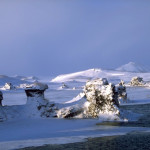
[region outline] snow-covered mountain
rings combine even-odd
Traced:
[[[150,72],[150,71],[147,67],[137,64],[133,62],[129,62],[129,63],[122,66],[116,69],[117,71],[130,72],[134,72],[138,73],[142,72],[142,73],[146,72]]]
[[[107,78],[110,82],[117,83],[121,81],[119,80],[124,80],[126,82],[130,82],[132,78],[132,77],[139,76],[143,78],[145,82],[146,81],[150,81],[150,71],[145,67],[137,65],[134,63],[132,62],[128,63],[128,64],[116,69],[117,70],[109,70],[95,69],[91,69],[83,71],[72,73],[68,74],[60,75],[52,79],[51,82],[59,83],[68,82],[86,82],[88,80],[99,78]]]

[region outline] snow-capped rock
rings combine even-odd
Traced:
[[[79,95],[71,101],[67,102],[71,105],[70,106],[64,107],[58,110],[60,111],[57,112],[57,116],[61,118],[71,118],[69,117],[78,118],[94,118],[98,117],[100,118],[105,115],[114,116],[114,120],[120,119],[119,118],[119,111],[118,104],[119,106],[118,98],[118,94],[113,84],[108,84],[108,83],[107,79],[103,78],[105,79],[100,79],[88,81],[85,86],[83,93],[79,93],[81,94]]]
[[[137,64],[133,62],[129,62],[129,63],[122,66],[116,69],[117,71],[130,72],[140,73],[143,72],[150,72],[150,71],[147,67]]]
[[[123,80],[122,79],[117,88],[117,90],[119,99],[122,99],[124,101],[122,102],[127,102],[127,95],[126,88],[125,84]]]
[[[48,90],[48,85],[46,84],[41,83],[38,82],[31,84],[25,87],[27,88],[25,90],[27,97],[40,97],[44,99],[44,92],[47,88]]]
[[[5,87],[4,85],[3,89],[8,90],[14,90],[16,88],[11,84],[13,83],[5,83]]]
[[[95,117],[100,117],[101,114],[109,113],[115,113],[117,117],[118,114],[119,116],[119,111],[118,107],[119,105],[118,98],[118,94],[116,90],[114,85],[112,84],[99,84],[98,85],[99,81],[98,79],[96,84],[94,84],[93,85],[93,81],[89,81],[86,83],[85,90],[84,88],[86,98],[89,104],[88,103],[88,107],[86,111],[86,114],[87,112],[88,116]],[[94,83],[97,81],[95,79]]]
[[[64,83],[62,83],[62,84],[58,89],[58,90],[67,89],[70,87]]]
[[[39,83],[41,82],[36,82],[34,83],[27,86],[26,85],[26,89],[33,89],[36,90],[34,89],[40,90],[44,90],[48,89],[48,85],[47,84]]]
[[[133,77],[131,80],[130,84],[133,86],[143,86],[144,85],[143,78],[141,77]]]

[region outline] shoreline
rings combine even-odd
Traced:
[[[150,148],[150,133],[142,132],[132,132],[125,135],[109,136],[105,137],[89,138],[84,142],[80,142],[67,144],[53,144],[42,146],[35,147],[31,147],[19,149],[17,150],[63,150],[61,149],[70,150],[80,150],[78,149],[87,150],[108,150],[143,150],[149,150]]]

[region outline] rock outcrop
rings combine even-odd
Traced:
[[[130,84],[133,86],[143,86],[144,85],[143,78],[141,77],[133,77],[131,80]]]
[[[11,84],[13,83],[5,83],[5,86],[3,88],[7,90],[14,90],[16,88]]]
[[[37,83],[32,84],[26,87],[25,91],[27,96],[27,102],[26,106],[29,111],[32,111],[30,112],[34,114],[32,115],[36,115],[38,114],[42,117],[52,117],[56,116],[55,113],[56,109],[57,111],[57,105],[56,107],[55,103],[49,102],[46,98],[45,100],[44,93],[47,88],[48,90],[48,85],[46,84],[41,83],[37,82]]]
[[[124,81],[120,80],[122,81],[120,82],[118,88],[117,86],[118,98],[121,99],[125,102],[127,102],[127,96],[126,87]]]
[[[111,84],[112,83],[108,84],[108,81],[104,78],[105,79],[101,79],[90,81],[89,81],[86,83],[85,88],[84,90],[88,105],[88,107],[86,111],[86,114],[91,117],[99,117],[100,115],[100,114],[108,112],[112,113],[115,112],[117,114],[119,114],[119,110],[118,108],[119,104],[118,99],[118,92],[116,90],[115,85]]]
[[[101,117],[101,115],[106,114],[112,114],[116,116],[117,119],[119,115],[119,110],[118,105],[119,107],[118,97],[118,93],[116,87],[112,84],[108,84],[108,83],[107,79],[103,78],[104,79],[99,79],[88,81],[85,86],[84,89],[81,99],[81,100],[78,101],[81,103],[76,103],[75,105],[66,107],[59,110],[57,114],[58,117],[69,118],[71,117],[93,118]]]

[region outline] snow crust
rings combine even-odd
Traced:
[[[129,132],[136,131],[145,131],[149,132],[150,130],[149,128],[130,127],[100,126],[96,126],[95,124],[99,122],[98,120],[80,119],[69,120],[59,119],[23,119],[25,120],[20,120],[8,122],[0,123],[0,132],[1,130],[0,139],[0,148],[3,150],[9,150],[26,147],[31,146],[40,146],[46,144],[63,144],[68,143],[85,141],[86,138],[95,137],[99,137],[115,135],[123,135]],[[10,134],[12,135],[14,136],[10,136]]]

